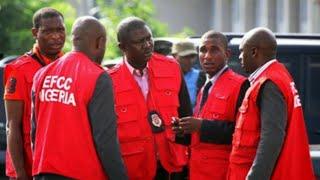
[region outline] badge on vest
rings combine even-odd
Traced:
[[[165,129],[163,123],[163,121],[159,113],[155,111],[150,111],[148,114],[148,119],[149,123],[151,126],[152,132],[155,133],[159,133],[164,131]]]

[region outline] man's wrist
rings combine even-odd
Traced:
[[[199,118],[195,119],[197,120],[197,124],[196,128],[198,128],[195,130],[199,132],[201,130],[203,119]]]

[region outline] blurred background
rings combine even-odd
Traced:
[[[162,37],[167,36],[182,37],[200,35],[210,29],[225,32],[245,32],[250,29],[257,26],[263,26],[268,27],[275,32],[286,33],[320,33],[320,0],[65,0],[0,0],[0,53],[4,56],[21,54],[29,50],[34,41],[31,35],[32,19],[33,13],[38,9],[45,6],[50,6],[56,8],[64,14],[68,37],[63,51],[67,51],[71,49],[70,32],[72,24],[76,17],[84,15],[91,15],[100,19],[103,24],[107,27],[109,39],[108,40],[108,48],[104,59],[112,59],[121,55],[117,47],[115,36],[116,27],[119,21],[124,18],[132,15],[140,17],[146,21],[152,29],[155,37]]]

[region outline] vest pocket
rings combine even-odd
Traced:
[[[187,162],[187,147],[179,144],[175,143],[175,135],[171,129],[170,130],[166,130],[165,133],[167,140],[170,156],[171,157],[170,159],[171,163],[175,165],[182,166],[186,164]]]
[[[140,170],[142,169],[146,166],[145,161],[146,159],[144,151],[144,141],[132,141],[134,142],[130,142],[120,143],[121,153],[126,167],[128,172],[129,177],[134,178],[142,178],[144,175],[144,171]]]
[[[258,131],[252,131],[246,130],[242,130],[240,140],[239,146],[248,147],[257,147],[259,142],[260,136],[260,132]]]
[[[119,141],[122,142],[128,140],[141,138],[141,130],[139,125],[137,108],[132,104],[128,105],[126,105],[116,106],[116,110],[118,121],[117,119],[118,133]]]
[[[196,152],[194,151],[191,152],[192,154],[190,162],[190,166],[191,170],[195,173],[202,174],[200,177],[208,179],[225,179],[228,168],[229,162],[229,153],[226,152],[222,153],[212,150],[202,150],[198,151],[198,149]]]
[[[257,129],[260,129],[259,124],[257,124],[252,121],[249,122],[249,119],[246,119],[245,115],[241,114],[240,113],[240,118],[238,118],[235,129],[233,141],[234,141],[233,144],[239,147],[239,146],[250,147],[256,147],[258,144],[260,137],[260,131]]]
[[[143,153],[144,149],[144,141],[131,141],[133,142],[128,142],[120,143],[121,151],[123,156],[131,156],[136,154],[140,154]]]
[[[214,94],[214,97],[212,101],[214,103],[209,104],[209,110],[211,118],[216,119],[220,119],[224,117],[222,116],[225,116],[227,110],[229,95],[225,94],[221,94],[217,93],[218,94]]]
[[[168,90],[163,90],[158,93],[158,97],[156,101],[157,101],[156,104],[160,107],[172,107],[170,106],[178,107],[180,106],[178,96],[178,92],[174,90],[166,89]]]

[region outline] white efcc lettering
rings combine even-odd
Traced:
[[[43,89],[50,88],[54,88],[55,85],[58,89],[60,89],[69,90],[70,88],[71,82],[72,84],[72,78],[67,78],[63,76],[59,77],[60,76],[46,76],[42,87]]]
[[[294,97],[294,108],[299,107],[301,107],[301,102],[297,89],[295,87],[295,83],[293,82],[291,82],[290,85],[292,93]]]
[[[43,83],[41,91],[39,93],[39,97],[40,101],[45,102],[57,102],[62,103],[68,105],[76,106],[75,96],[73,92],[69,92],[69,89],[70,91],[73,80],[69,77],[67,78],[63,76],[58,76],[54,75],[56,76],[46,76]]]

